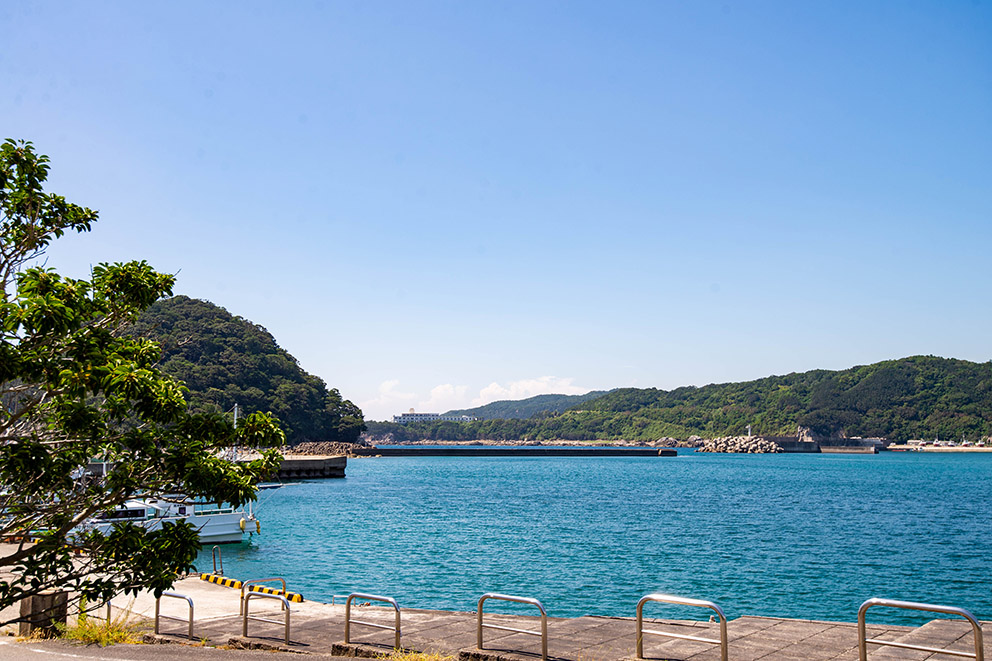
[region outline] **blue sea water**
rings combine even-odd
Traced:
[[[263,531],[246,543],[222,547],[226,575],[241,579],[281,576],[307,598],[323,601],[357,590],[396,597],[401,606],[472,611],[480,594],[493,591],[540,598],[552,616],[632,615],[638,598],[655,591],[716,601],[731,618],[746,614],[853,622],[861,602],[873,596],[962,606],[983,619],[992,619],[992,454],[885,453],[878,455],[734,455],[681,453],[677,457],[525,458],[483,457],[370,458],[349,460],[346,479],[296,482],[262,494],[258,509]],[[874,619],[908,623],[930,618],[891,612]],[[700,615],[661,606],[651,614],[670,618]],[[197,558],[198,569],[210,571],[211,559],[209,547]]]

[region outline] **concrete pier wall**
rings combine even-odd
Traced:
[[[287,455],[280,466],[277,476],[279,480],[292,479],[337,478],[344,478],[348,458],[344,456],[321,456]]]
[[[599,447],[586,448],[576,447],[547,447],[537,446],[503,447],[481,446],[431,447],[415,446],[417,447],[387,448],[378,448],[363,450],[362,454],[393,457],[417,457],[436,456],[459,457],[522,457],[532,456],[541,457],[554,456],[585,457],[626,456],[676,456],[676,450],[668,448],[633,448]]]
[[[782,448],[785,453],[818,453],[821,451],[818,443],[814,442],[798,440],[798,437],[789,437],[761,436],[766,440],[774,442]]]

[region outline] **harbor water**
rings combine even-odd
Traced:
[[[257,507],[263,530],[245,543],[221,547],[226,574],[241,580],[280,576],[307,598],[322,601],[357,590],[395,597],[403,607],[472,611],[480,594],[493,591],[539,598],[552,616],[631,615],[640,596],[656,591],[716,601],[731,618],[745,614],[853,622],[860,602],[873,596],[963,606],[982,619],[992,619],[992,455],[901,453],[870,455],[719,455],[680,451],[678,457],[480,457],[368,458],[349,461],[346,479],[293,482],[262,493]],[[876,620],[910,624],[932,618],[907,612],[879,611]],[[651,616],[698,617],[700,613],[652,606]],[[196,561],[199,570],[211,571],[210,547]]]

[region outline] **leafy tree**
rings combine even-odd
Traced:
[[[151,532],[128,522],[117,525],[107,535],[81,527],[90,517],[112,509],[137,495],[164,497],[177,494],[240,505],[254,498],[256,481],[279,465],[276,451],[263,451],[261,459],[243,464],[222,459],[219,451],[233,444],[261,447],[282,442],[284,436],[273,418],[263,414],[252,415],[235,429],[231,421],[215,414],[188,414],[182,383],[158,371],[159,348],[153,342],[123,333],[138,313],[172,290],[174,277],[156,272],[143,261],[97,265],[90,280],[66,278],[49,269],[30,266],[53,240],[70,231],[88,232],[98,213],[42,190],[49,171],[48,158],[36,153],[31,143],[8,140],[0,148],[0,366],[0,538],[12,542],[0,548],[0,568],[8,578],[0,584],[0,608],[55,586],[95,604],[120,592],[150,588],[157,594],[171,586],[177,573],[188,571],[200,545],[196,530],[182,522]],[[85,469],[95,456],[109,463],[105,475],[93,476]]]

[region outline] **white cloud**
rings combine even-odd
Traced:
[[[359,403],[368,420],[390,420],[392,415],[404,412],[411,408],[423,413],[442,413],[452,410],[472,408],[500,400],[519,400],[542,394],[563,394],[567,395],[584,394],[591,389],[573,385],[573,379],[553,376],[545,376],[508,382],[504,385],[497,382],[490,383],[473,396],[466,385],[440,384],[432,388],[425,399],[421,394],[399,390],[400,381],[396,379],[384,381],[379,386],[375,397]]]
[[[480,406],[495,401],[524,399],[541,394],[556,394],[571,395],[584,394],[590,390],[573,385],[573,379],[550,376],[520,380],[511,382],[504,386],[496,382],[490,384],[481,390],[478,396],[472,402],[472,406]]]
[[[405,409],[410,407],[417,397],[415,393],[403,392],[396,390],[400,383],[398,379],[383,381],[378,388],[376,397],[372,399],[363,401],[358,404],[365,414],[366,419],[388,419],[389,411],[398,413]]]
[[[466,408],[467,398],[467,386],[462,385],[442,384],[431,389],[429,399],[419,402],[417,409],[423,412],[441,413],[454,409]]]

